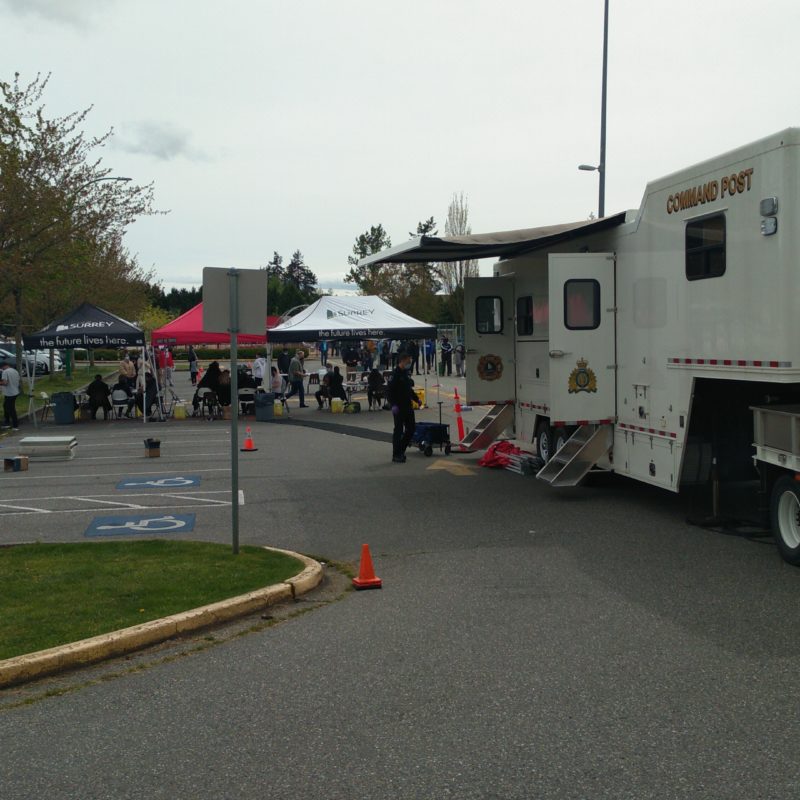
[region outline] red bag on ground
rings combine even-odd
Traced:
[[[490,446],[482,458],[478,462],[480,466],[500,468],[504,468],[510,463],[507,454],[520,454],[524,451],[514,445],[510,441],[504,440],[495,443]]]

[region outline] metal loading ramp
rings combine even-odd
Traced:
[[[611,425],[582,425],[575,432],[538,473],[536,477],[558,487],[575,486],[611,448],[613,444],[613,430]]]
[[[514,420],[514,404],[495,404],[469,432],[459,444],[459,450],[473,452],[487,448],[504,430],[512,425]]]

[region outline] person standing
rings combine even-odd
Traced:
[[[277,364],[278,370],[281,375],[288,376],[290,364],[292,360],[286,345],[284,345],[282,350],[277,357]]]
[[[16,409],[16,400],[20,393],[20,379],[19,372],[7,360],[0,365],[0,389],[2,389],[3,401],[4,423],[2,427],[6,429],[10,428],[14,431],[18,431],[18,419]]]
[[[391,341],[390,349],[391,367],[394,371],[398,364],[398,355],[400,348],[400,341],[395,339]]]
[[[319,347],[320,355],[320,362],[322,367],[327,367],[328,348],[328,344],[327,340],[322,340]]]
[[[309,407],[305,404],[304,389],[304,380],[305,374],[302,360],[304,355],[303,350],[297,350],[294,359],[291,359],[288,369],[288,379],[290,386],[290,391],[284,396],[287,399],[295,394],[299,394],[299,408]]]
[[[426,372],[431,372],[433,364],[435,348],[433,339],[425,340],[424,346],[425,350]]]
[[[166,366],[165,373],[165,385],[174,388],[174,371],[175,365],[173,349],[170,346],[166,351],[165,362]]]
[[[386,398],[391,405],[394,421],[394,425],[392,441],[393,449],[392,461],[396,463],[404,463],[406,459],[405,452],[412,439],[415,427],[414,407],[419,403],[413,389],[414,383],[409,372],[411,365],[411,356],[405,352],[399,352],[397,358],[398,362],[386,390]]]
[[[440,348],[442,363],[440,372],[444,375],[451,376],[452,374],[452,355],[453,347],[447,336],[442,336]]]
[[[131,359],[129,354],[125,353],[124,358],[120,361],[119,368],[119,382],[127,390],[131,390],[135,387],[136,379],[136,370],[134,362]]]
[[[192,386],[195,386],[197,382],[198,368],[198,359],[195,351],[193,345],[190,345],[188,352],[188,359],[191,382]]]
[[[453,350],[453,358],[456,369],[456,373],[457,377],[465,377],[465,347],[460,341]]]
[[[379,368],[382,370],[388,370],[389,366],[389,341],[387,340],[380,341],[378,346],[379,358]]]
[[[413,340],[408,343],[408,351],[412,359],[411,370],[417,374],[415,375],[420,375],[419,365],[420,351],[419,345],[417,341]]]
[[[260,387],[266,374],[267,366],[267,361],[264,354],[259,354],[253,364],[252,375],[256,388]]]
[[[158,385],[163,388],[166,384],[167,356],[167,349],[161,346],[155,353],[158,381]]]

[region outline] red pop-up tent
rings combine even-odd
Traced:
[[[160,328],[152,332],[152,341],[153,345],[226,344],[230,343],[230,334],[226,332],[208,332],[203,330],[203,306],[202,302],[196,306]],[[267,339],[266,328],[277,325],[279,317],[266,317],[265,322],[265,335],[238,334],[237,340],[240,345],[264,345]]]

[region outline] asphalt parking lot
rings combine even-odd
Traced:
[[[512,472],[477,468],[477,457],[410,454],[406,464],[391,464],[386,411],[339,420],[311,408],[287,423],[252,424],[257,453],[241,455],[241,541],[269,544],[342,561],[355,561],[363,541],[370,544],[382,591],[355,593],[286,622],[181,658],[132,670],[49,698],[47,680],[37,701],[16,706],[14,689],[1,693],[0,740],[4,755],[3,792],[11,797],[218,797],[435,798],[795,798],[800,788],[800,770],[793,755],[800,728],[793,697],[800,660],[800,571],[781,562],[770,539],[749,539],[688,526],[682,498],[611,476],[563,493]],[[28,476],[3,474],[1,500],[66,504],[50,512],[0,509],[2,539],[81,540],[94,517],[117,515],[100,502],[135,503],[158,515],[195,514],[194,531],[162,535],[228,541],[228,429],[215,421],[160,423],[161,459],[145,459],[139,422],[76,425],[80,451],[74,462],[33,466]],[[119,489],[119,482],[200,476],[201,481],[184,489]]]
[[[28,541],[70,541],[87,537],[161,535],[224,542],[230,531],[230,422],[193,419],[146,423],[134,419],[79,421],[72,425],[56,425],[50,422],[36,430],[27,424],[19,433],[0,440],[0,456],[16,454],[17,442],[26,435],[75,436],[78,442],[76,457],[67,461],[31,461],[28,472],[4,473],[0,498],[0,544]],[[399,465],[389,464],[392,416],[387,410],[348,415],[317,411],[312,397],[310,409],[299,409],[291,399],[289,416],[273,423],[257,423],[252,416],[240,418],[239,441],[244,441],[246,427],[250,425],[258,451],[239,455],[239,495],[242,543],[274,543],[275,532],[268,523],[281,524],[283,506],[297,500],[312,514],[326,512],[304,495],[303,483],[359,465],[366,469],[378,469],[390,479],[396,478]],[[452,391],[458,383],[463,394],[463,380],[452,379],[437,393],[431,385],[431,407],[416,414],[420,420],[439,421],[438,395],[442,401],[444,421],[454,421]],[[446,469],[438,449],[429,461],[414,449],[417,467]],[[160,458],[145,457],[144,438],[160,439]],[[192,397],[187,375],[179,373],[177,391],[183,399]],[[335,447],[320,447],[321,431],[335,437]],[[467,421],[481,417],[480,408],[465,412]],[[458,463],[475,462],[478,456],[457,456]],[[295,479],[282,489],[286,476]],[[458,470],[454,456],[452,469]]]

